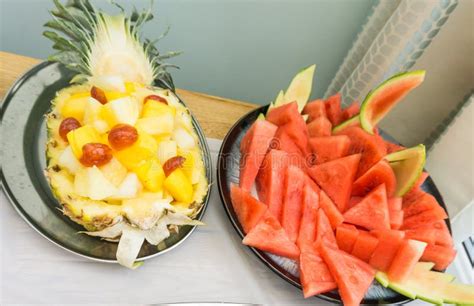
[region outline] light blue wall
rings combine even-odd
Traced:
[[[304,67],[313,63],[317,64],[314,97],[322,96],[360,29],[376,0],[280,0],[163,0],[155,2],[155,14],[158,18],[146,27],[145,36],[150,38],[157,37],[167,25],[171,25],[171,31],[160,47],[163,50],[181,50],[185,53],[172,61],[180,66],[181,70],[172,72],[178,87],[241,100],[264,104],[272,100],[279,90],[286,87],[294,74]],[[0,0],[1,26],[0,49],[39,58],[46,58],[51,51],[50,42],[40,34],[43,30],[42,26],[49,18],[48,10],[52,7],[52,0]],[[138,8],[147,5],[148,1],[133,1]],[[111,7],[101,2],[101,7]],[[123,0],[118,0],[119,3],[127,3]]]

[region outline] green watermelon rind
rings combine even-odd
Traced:
[[[406,149],[389,154],[385,156],[385,158],[394,171],[397,177],[397,183],[396,192],[395,192],[397,196],[402,196],[412,189],[422,174],[423,170],[426,160],[426,152],[424,144],[418,144],[420,145]],[[400,181],[396,172],[397,170],[395,167],[396,163],[402,162],[417,157],[418,161],[415,165],[415,169],[407,169],[413,172],[409,177],[411,178],[405,182],[400,182]]]
[[[383,82],[378,86],[367,94],[361,106],[360,115],[360,120],[362,128],[369,133],[372,134],[374,133],[374,127],[384,116],[379,117],[376,122],[371,122],[367,115],[371,105],[374,101],[373,97],[375,97],[382,91],[394,85],[399,81],[404,81],[408,78],[412,78],[419,79],[419,83],[411,89],[417,88],[416,87],[423,82],[425,74],[425,70],[415,70],[417,71],[406,72],[402,72],[391,77]],[[394,107],[398,101],[391,107]],[[390,109],[386,112],[388,113]]]

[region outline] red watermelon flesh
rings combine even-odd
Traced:
[[[388,162],[384,160],[381,160],[378,162],[357,179],[352,186],[352,196],[364,196],[369,193],[373,189],[381,184],[385,184],[387,196],[392,196],[395,191],[396,187],[396,178],[394,173],[391,167]]]
[[[343,110],[342,115],[342,121],[348,120],[358,114],[359,114],[360,110],[360,107],[358,102],[356,101],[349,106]]]
[[[375,276],[375,270],[366,263],[359,259],[342,251],[323,244],[320,248],[322,258],[328,266],[329,269],[333,277],[336,281],[340,295],[344,305],[359,305],[362,300],[363,299]]]
[[[421,187],[428,177],[429,175],[430,174],[424,171],[422,173],[412,188],[412,189],[417,188],[421,188]]]
[[[287,234],[278,221],[271,213],[266,213],[256,226],[244,237],[243,244],[254,247],[266,252],[296,260],[299,258],[300,251],[296,245],[289,239]]]
[[[240,150],[241,148],[240,181],[240,187],[248,191],[250,190],[254,182],[262,162],[276,132],[277,127],[271,123],[265,120],[256,120],[241,141]]]
[[[412,190],[403,196],[402,206],[404,207],[409,206],[409,205],[417,200],[425,194],[425,193],[423,190],[419,189],[412,189]]]
[[[420,197],[412,203],[408,205],[403,208],[405,218],[408,218],[430,210],[437,209],[442,209],[441,207],[436,200],[431,194],[425,193],[424,195]]]
[[[348,204],[347,209],[348,210],[353,207],[360,202],[363,198],[364,197],[358,197],[355,196],[351,197]]]
[[[371,135],[369,134],[359,127],[349,127],[339,132],[338,135],[347,135],[351,140],[351,145],[349,149],[349,154],[362,153],[361,158],[358,169],[356,177],[359,177],[363,174],[369,169],[383,158],[385,157],[386,153],[386,149],[383,140],[380,136],[376,135]]]
[[[376,188],[365,197],[356,205],[344,213],[344,220],[349,223],[363,227],[367,229],[390,229],[390,224],[386,193],[384,183]]]
[[[289,122],[293,120],[303,120],[298,110],[297,102],[292,102],[290,103],[284,104],[278,107],[273,108],[268,112],[266,116],[266,120],[278,126],[282,126]]]
[[[317,246],[321,244],[321,243],[325,243],[329,245],[331,245],[337,248],[337,242],[330,224],[328,219],[326,215],[322,209],[318,209],[318,214],[316,228],[316,240],[315,245]]]
[[[289,161],[288,153],[278,150],[270,150],[266,155],[256,179],[256,189],[260,200],[266,204],[270,212],[280,221],[281,216],[283,191],[284,177],[286,167]]]
[[[333,229],[336,229],[344,220],[343,216],[334,203],[329,197],[323,190],[320,190],[319,197],[319,202],[320,206],[326,215]]]
[[[319,195],[320,189],[319,187],[313,180],[309,175],[305,174],[305,184],[306,184],[312,189]]]
[[[407,278],[413,271],[417,262],[418,262],[422,255],[427,245],[427,243],[415,240],[405,239],[399,248],[393,260],[388,269],[387,274],[389,279],[394,282],[403,283]]]
[[[445,221],[443,220],[439,220],[434,222],[414,225],[410,230],[412,229],[417,230],[428,229],[432,229],[436,231],[436,239],[435,243],[438,245],[447,246],[451,246],[453,245],[453,241],[450,233]]]
[[[340,136],[317,137],[313,137],[309,139],[309,145],[312,151],[316,156],[316,164],[320,164],[325,163],[329,161],[343,157],[347,155],[350,144],[350,139],[345,135],[338,135]]]
[[[400,145],[387,141],[385,141],[385,145],[387,152],[387,154],[393,153],[399,151],[406,149],[406,148]]]
[[[406,218],[404,218],[404,220],[403,224],[401,228],[403,229],[412,228],[420,224],[436,222],[435,221],[443,220],[448,218],[448,216],[445,211],[441,206],[438,206],[438,208],[425,211],[413,216]]]
[[[331,122],[325,117],[317,117],[307,124],[307,128],[309,136],[310,137],[322,137],[329,136],[331,135],[332,127]]]
[[[341,97],[340,93],[338,93],[330,97],[325,101],[326,113],[328,118],[332,124],[334,126],[338,125],[343,119],[342,115],[341,102]]]
[[[306,122],[310,122],[316,118],[321,117],[327,117],[325,107],[324,100],[318,99],[308,103],[304,108],[302,113],[305,114],[309,115],[308,121]]]
[[[404,233],[400,231],[392,230],[387,231],[374,231],[374,232],[379,240],[379,243],[373,253],[369,261],[369,264],[376,269],[384,272],[388,269],[402,242],[404,237]]]
[[[389,210],[402,210],[402,198],[400,197],[391,197],[393,198],[388,198],[387,203]]]
[[[321,257],[319,253],[313,248],[309,248],[306,250],[301,252],[299,260],[300,281],[303,288],[303,293],[305,298],[336,289],[337,285],[334,280],[326,264]]]
[[[359,234],[359,231],[355,226],[347,224],[343,224],[339,226],[338,226],[336,230],[336,239],[339,249],[340,249],[348,253],[351,253],[357,238]]]
[[[402,224],[403,224],[404,214],[403,210],[393,210],[389,208],[389,212],[390,228],[393,229],[397,230],[401,228]]]
[[[318,195],[309,185],[305,184],[303,191],[303,212],[301,220],[297,242],[298,247],[302,250],[306,249],[307,247],[312,248],[312,245],[316,238],[316,226],[318,214],[319,204],[319,199]]]
[[[436,245],[429,244],[427,245],[421,258],[421,261],[431,262],[435,263],[434,269],[440,271],[444,271],[455,258],[457,252],[454,248]]]
[[[298,236],[302,213],[303,213],[303,207],[302,203],[303,197],[303,189],[305,178],[305,173],[297,167],[291,165],[287,167],[284,183],[283,194],[283,207],[281,219],[281,224],[288,234],[291,241],[295,242]]]
[[[309,174],[334,202],[340,211],[344,212],[349,201],[352,186],[358,166],[360,158],[360,154],[356,154],[341,158],[322,164],[314,166],[308,169]]]
[[[415,229],[405,230],[405,237],[408,239],[412,239],[425,242],[429,244],[435,244],[436,242],[436,238],[437,230],[433,228],[417,228]]]
[[[258,222],[265,213],[267,206],[251,196],[248,192],[242,189],[237,186],[232,184],[231,187],[231,199],[234,211],[245,233],[248,233]]]
[[[283,130],[279,128],[276,133],[274,140],[270,146],[273,149],[278,149],[287,153],[288,153],[288,164],[294,165],[302,169],[306,169],[306,160],[304,159],[302,151],[299,149],[287,133]]]
[[[280,127],[280,129],[288,135],[293,141],[303,154],[303,156],[307,156],[311,151],[308,145],[308,138],[309,136],[307,127],[303,120],[303,119],[300,115],[300,121],[291,121]]]
[[[359,234],[355,242],[351,251],[352,255],[368,263],[370,259],[379,242],[379,240],[368,232],[364,231],[359,231]]]

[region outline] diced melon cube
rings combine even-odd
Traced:
[[[158,157],[161,163],[164,164],[168,159],[172,157],[177,156],[177,145],[175,141],[171,140],[164,140],[158,143]]]
[[[74,184],[74,188],[76,193],[81,196],[89,198],[93,200],[102,200],[107,198],[117,193],[117,189],[104,175],[96,166],[84,168],[78,171],[75,177]]]
[[[176,142],[179,148],[184,149],[190,149],[194,148],[196,144],[194,138],[188,131],[183,128],[179,127],[180,128],[176,128],[173,132],[173,137],[172,137]]]
[[[120,163],[116,158],[112,158],[108,163],[104,165],[99,167],[99,168],[104,175],[113,185],[118,186],[120,185],[125,178],[127,174],[127,168]]]
[[[71,146],[67,146],[64,150],[59,157],[58,161],[58,165],[63,168],[66,168],[70,173],[74,174],[76,173],[84,167],[78,160],[74,154],[71,148]]]
[[[101,114],[102,117],[109,125],[111,127],[115,126],[116,124],[123,123],[131,125],[135,125],[136,122],[139,116],[139,107],[137,102],[133,99],[129,97],[125,97],[108,102],[106,105],[105,103],[104,109]]]
[[[184,204],[188,204],[192,202],[193,198],[193,187],[190,181],[182,169],[178,168],[169,174],[164,181],[164,186],[166,189],[176,201]]]
[[[111,199],[126,199],[135,198],[140,190],[142,189],[142,185],[139,180],[136,174],[134,173],[128,173],[121,183],[118,187],[117,193],[110,197],[108,198]]]
[[[73,152],[76,158],[80,159],[82,156],[82,148],[85,144],[92,143],[101,143],[101,138],[99,134],[93,126],[85,125],[77,129],[71,131],[67,134],[67,138]]]
[[[165,174],[159,160],[155,157],[142,161],[137,167],[136,166],[133,170],[136,174],[145,187],[147,189],[153,192],[157,192],[162,190],[163,182],[165,178]]]
[[[82,97],[76,98],[72,96],[64,102],[63,106],[60,109],[60,113],[63,118],[72,117],[76,119],[81,122],[82,122],[84,116],[85,108],[86,104],[88,103],[89,97]]]
[[[150,117],[138,119],[136,124],[136,128],[145,132],[152,135],[159,135],[170,134],[173,130],[174,124],[174,120],[172,115],[168,114],[164,114],[159,117]]]
[[[139,136],[136,142],[132,145],[128,147],[118,151],[114,151],[114,155],[127,169],[131,170],[138,166],[142,161],[156,156],[158,148],[158,145],[155,139],[150,135],[142,131],[138,131]]]

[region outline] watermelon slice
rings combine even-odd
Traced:
[[[231,187],[231,199],[234,211],[245,233],[248,233],[258,222],[267,210],[267,206],[259,201],[253,197],[246,191],[242,189],[237,186],[232,184]]]
[[[302,250],[308,247],[312,249],[312,245],[316,238],[316,226],[318,214],[319,204],[319,199],[318,195],[309,185],[305,184],[303,191],[303,212],[301,220],[297,242],[298,247]]]
[[[309,136],[312,137],[321,137],[330,136],[332,127],[331,122],[325,117],[317,117],[312,120],[307,124],[307,128]]]
[[[359,127],[350,127],[344,129],[337,134],[340,135],[347,135],[351,140],[351,145],[349,149],[349,154],[361,153],[361,159],[359,165],[358,171],[356,177],[359,177],[363,174],[369,169],[383,158],[385,157],[386,153],[386,149],[382,139],[377,135],[371,135],[367,133]]]
[[[400,151],[406,149],[406,148],[400,145],[387,141],[385,141],[386,151],[387,149],[387,154],[388,154]]]
[[[326,111],[327,117],[330,121],[333,126],[335,126],[342,122],[343,118],[341,106],[341,95],[342,94],[338,93],[328,98],[325,102]]]
[[[300,281],[303,288],[303,293],[305,298],[329,291],[338,288],[327,266],[317,251],[313,247],[301,252],[299,261]]]
[[[318,137],[313,137],[309,139],[309,145],[312,151],[316,155],[316,159],[315,163],[320,164],[328,162],[332,160],[337,159],[343,157],[347,155],[350,144],[350,139],[345,135],[338,135],[340,136]]]
[[[320,190],[319,195],[319,202],[320,206],[328,218],[332,228],[335,229],[341,224],[342,224],[344,220],[343,216],[334,203],[329,197],[323,190]]]
[[[351,105],[344,109],[342,113],[342,120],[344,121],[349,119],[359,114],[360,108],[359,103],[356,101],[354,101]]]
[[[342,131],[347,128],[354,127],[360,127],[360,124],[359,115],[357,115],[345,121],[344,121],[338,125],[334,127],[333,126],[332,133],[335,135],[337,135]]]
[[[313,78],[316,67],[316,65],[311,65],[298,72],[292,80],[284,95],[283,99],[285,103],[296,101],[298,105],[298,111],[301,112],[306,104],[308,100],[312,90]]]
[[[436,232],[436,237],[435,244],[445,246],[451,246],[453,245],[453,241],[450,233],[445,221],[444,220],[440,220],[438,221],[421,224],[416,224],[409,230],[422,230],[426,229],[433,230]]]
[[[395,191],[396,185],[396,180],[395,175],[393,171],[388,162],[384,160],[381,160],[373,166],[366,172],[355,181],[352,187],[352,196],[364,196],[370,192],[373,189],[381,184],[385,184],[388,197],[392,196]]]
[[[391,197],[393,198],[388,198],[387,203],[389,210],[402,210],[402,198],[400,197]]]
[[[351,197],[348,204],[347,209],[348,210],[358,204],[363,198],[364,197],[357,197],[353,196],[355,197]]]
[[[300,116],[298,121],[291,121],[280,127],[280,129],[288,135],[293,141],[303,154],[303,156],[307,156],[311,152],[308,145],[308,139],[309,135],[308,132],[307,127],[301,116]]]
[[[303,209],[302,203],[303,197],[302,193],[305,180],[305,173],[297,167],[291,165],[287,167],[284,183],[283,198],[283,207],[281,220],[281,224],[288,234],[289,239],[294,242],[297,240]]]
[[[416,188],[420,189],[421,187],[429,176],[429,173],[424,171],[422,173],[412,188],[413,191],[413,188]]]
[[[241,156],[240,187],[248,191],[250,190],[254,182],[261,164],[263,160],[278,127],[267,121],[263,120],[256,120],[243,138],[240,145]]]
[[[403,208],[405,218],[408,218],[419,214],[429,210],[438,209],[436,210],[442,209],[442,208],[431,194],[425,193],[415,201],[412,203],[404,207]]]
[[[412,189],[422,174],[426,158],[425,146],[421,143],[420,145],[390,154],[385,157],[390,164],[395,174],[397,182],[397,185],[395,193],[398,196],[402,196]]]
[[[390,224],[385,185],[383,184],[376,188],[365,197],[356,205],[344,213],[344,220],[349,223],[363,227],[367,229],[390,229]]]
[[[321,256],[327,265],[333,277],[336,281],[340,295],[344,305],[359,305],[364,297],[374,278],[375,274],[375,270],[366,263],[359,259],[340,250],[334,249],[324,244],[320,246]]]
[[[276,255],[286,257],[292,259],[298,259],[300,252],[297,246],[289,239],[287,234],[278,221],[271,213],[266,213],[257,224],[243,239],[243,244],[257,248],[263,251],[269,252]]]
[[[427,243],[415,240],[405,239],[399,248],[391,264],[387,271],[387,274],[390,281],[399,282],[403,283],[410,275],[413,271],[417,262],[418,262],[422,255],[427,245]]]
[[[318,99],[308,103],[303,110],[303,114],[307,114],[308,118],[307,122],[310,122],[315,119],[319,117],[327,117],[326,114],[324,100]]]
[[[425,242],[429,244],[435,244],[436,242],[437,229],[431,228],[415,228],[417,229],[413,229],[405,230],[405,237],[408,239],[412,239]]]
[[[404,217],[404,213],[403,210],[393,210],[389,208],[389,212],[390,228],[393,229],[397,230],[400,229],[403,224]]]
[[[361,124],[365,131],[372,134],[378,122],[383,119],[386,114],[402,99],[413,89],[420,85],[423,81],[425,76],[425,71],[419,70],[420,71],[405,72],[395,75],[385,81],[367,95],[361,107],[360,116]]]
[[[355,154],[312,167],[307,170],[309,174],[335,203],[340,211],[344,213],[349,200],[352,186],[358,166],[360,158],[360,154]]]
[[[322,243],[324,243],[332,246],[337,248],[337,242],[330,224],[328,219],[326,215],[322,209],[319,209],[318,212],[316,228],[316,240],[315,245],[318,246]]]
[[[282,126],[289,122],[293,120],[297,120],[302,117],[298,111],[298,107],[296,102],[292,102],[290,103],[284,104],[280,106],[270,109],[266,116],[266,120],[278,126]]]
[[[364,261],[365,262],[369,262],[370,259],[379,242],[379,240],[368,232],[364,231],[359,231],[359,234],[353,246],[351,253],[354,256]]]
[[[281,219],[284,176],[285,170],[289,161],[289,157],[287,153],[279,150],[270,150],[266,155],[256,179],[256,188],[260,200],[267,205],[270,212],[279,220]]]
[[[425,192],[421,189],[417,188],[415,188],[413,189],[402,197],[403,201],[402,202],[402,206],[405,207],[416,201],[419,198],[424,195]]]
[[[386,231],[375,231],[373,232],[377,237],[379,239],[379,243],[373,253],[369,261],[369,264],[376,269],[380,271],[387,271],[395,256],[398,249],[403,241],[404,237],[404,233],[402,231],[392,230]]]
[[[349,224],[343,224],[339,226],[338,226],[336,230],[336,239],[339,249],[340,249],[348,253],[351,253],[357,238],[359,234],[359,230],[354,226]]]
[[[401,228],[403,229],[412,228],[425,223],[431,223],[437,221],[443,220],[448,218],[448,216],[444,209],[440,206],[439,205],[437,209],[428,210],[413,216],[406,218],[404,218],[404,220],[403,224]]]
[[[430,244],[427,245],[421,258],[421,261],[431,262],[435,263],[434,269],[441,271],[445,270],[449,265],[455,258],[457,252],[453,247],[449,247]]]

